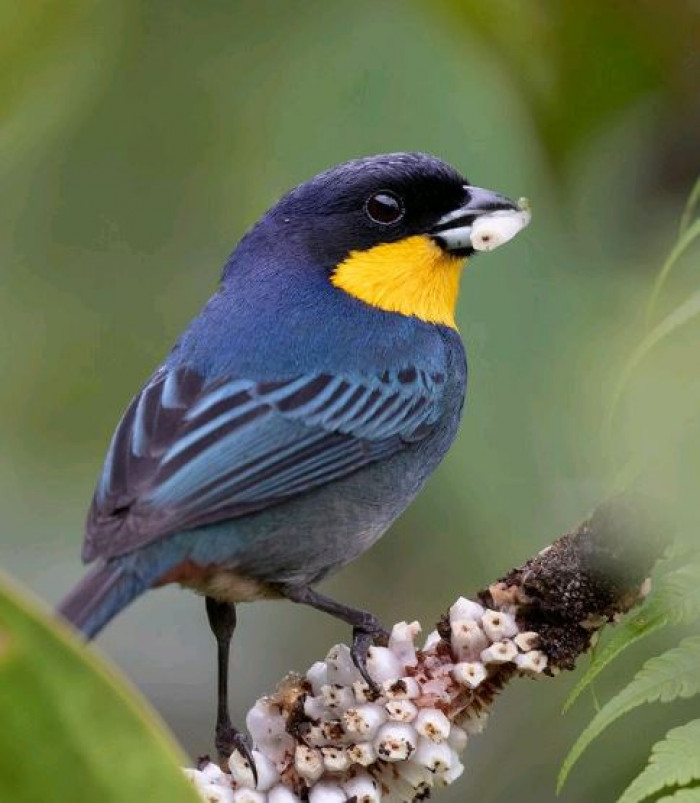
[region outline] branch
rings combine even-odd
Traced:
[[[186,771],[206,801],[225,803],[292,803],[303,799],[315,803],[388,803],[427,799],[432,788],[454,783],[463,772],[461,757],[472,735],[483,730],[493,701],[509,681],[522,676],[551,675],[573,668],[577,658],[590,648],[600,628],[617,620],[644,597],[650,584],[645,580],[663,545],[638,499],[627,493],[600,506],[591,517],[523,565],[477,593],[473,601],[460,597],[439,621],[420,649],[414,645],[421,625],[402,622],[395,625],[387,644],[372,647],[367,667],[381,691],[378,696],[360,677],[344,644],[333,647],[324,661],[315,663],[304,676],[289,674],[270,697],[259,699],[247,715],[247,725],[254,742],[258,781],[256,789],[251,768],[238,752],[231,755],[229,775],[205,757],[197,770]]]

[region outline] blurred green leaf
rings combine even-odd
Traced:
[[[700,720],[696,720],[669,731],[664,739],[653,746],[648,765],[619,798],[618,803],[639,803],[648,797],[668,787],[685,786],[694,781],[700,779]]]
[[[527,99],[537,128],[555,170],[559,170],[580,146],[590,141],[603,124],[650,93],[664,88],[673,91],[680,105],[693,103],[692,60],[700,19],[689,3],[624,0],[612,6],[604,0],[574,0],[564,3],[548,0],[525,3],[515,0],[496,3],[484,3],[477,0],[449,0],[449,5],[465,24],[477,32],[507,65],[511,78]]]
[[[83,647],[67,629],[46,617],[8,581],[0,577],[0,766],[0,800],[16,803],[77,803],[96,800],[112,803],[194,803],[199,799],[179,769],[185,759],[144,700],[137,696],[111,668]]]

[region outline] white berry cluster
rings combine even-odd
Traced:
[[[387,646],[372,646],[366,667],[380,691],[379,695],[362,679],[345,644],[333,647],[324,661],[313,664],[304,677],[288,677],[274,695],[258,700],[247,716],[247,726],[254,743],[257,785],[248,762],[237,752],[231,755],[228,774],[211,762],[199,770],[186,771],[205,800],[215,803],[342,803],[351,799],[359,803],[407,803],[427,797],[431,788],[451,784],[465,771],[460,757],[471,734],[482,731],[493,696],[514,673],[539,674],[548,666],[545,654],[538,650],[538,634],[519,631],[511,605],[503,605],[504,610],[488,609],[471,600],[459,598],[437,630],[430,633],[421,649],[415,645],[421,629],[417,622],[395,624]]]

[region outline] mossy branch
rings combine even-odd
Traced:
[[[647,576],[666,543],[639,497],[629,492],[601,505],[589,518],[528,561],[477,593],[473,599],[458,598],[420,648],[414,643],[421,626],[402,622],[394,626],[388,644],[373,646],[368,666],[380,692],[373,691],[358,675],[345,645],[338,645],[304,675],[288,675],[273,694],[256,702],[246,721],[255,745],[257,784],[247,763],[237,752],[231,757],[229,774],[206,760],[188,774],[207,800],[241,803],[287,803],[307,799],[314,803],[412,801],[425,798],[432,788],[455,782],[463,770],[461,755],[473,734],[482,730],[496,697],[508,682],[519,676],[550,675],[573,668],[578,657],[591,647],[599,630],[631,609],[648,593]]]

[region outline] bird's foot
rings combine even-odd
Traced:
[[[351,656],[362,677],[375,695],[379,696],[380,690],[378,685],[369,674],[367,667],[369,648],[375,644],[385,646],[388,642],[389,635],[383,628],[377,618],[368,612],[352,608],[336,601],[317,592],[309,586],[301,586],[289,584],[282,584],[277,587],[281,595],[297,603],[304,604],[329,614],[347,623],[353,627],[353,642],[351,648]]]
[[[215,737],[215,744],[219,758],[221,764],[226,764],[225,768],[228,772],[228,761],[233,752],[238,752],[245,762],[250,767],[256,787],[258,782],[258,777],[257,770],[250,743],[246,735],[232,726],[230,722],[217,725]]]
[[[374,645],[384,646],[388,643],[389,635],[374,616],[364,613],[362,622],[357,624],[353,628],[353,640],[351,648],[351,657],[362,677],[374,694],[379,695],[380,691],[378,684],[372,678],[367,667],[367,663],[370,647]]]

